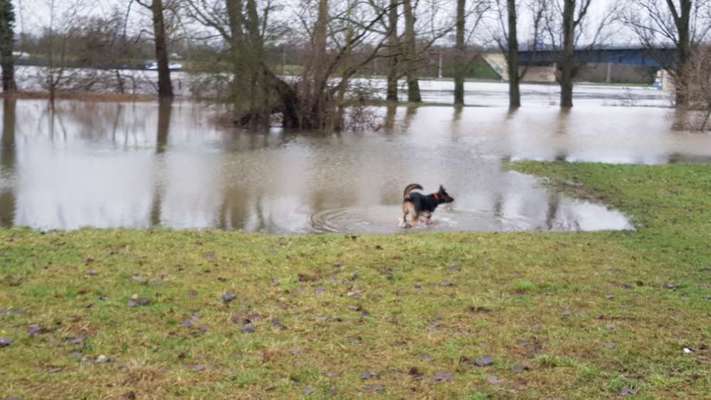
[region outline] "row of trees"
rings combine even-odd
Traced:
[[[636,0],[605,2],[598,0],[301,0],[292,10],[278,0],[128,0],[125,7],[114,10],[114,19],[123,25],[123,34],[115,39],[112,49],[128,44],[130,15],[136,8],[144,10],[151,21],[150,32],[158,65],[158,91],[160,98],[174,97],[169,65],[171,37],[179,26],[205,45],[220,48],[225,57],[219,61],[230,66],[231,78],[229,99],[233,105],[234,122],[240,125],[267,125],[277,113],[286,127],[307,129],[340,128],[348,116],[347,106],[363,99],[352,94],[352,78],[378,59],[387,63],[386,100],[398,101],[398,82],[404,79],[407,86],[407,101],[414,103],[421,102],[419,75],[423,59],[432,46],[448,42],[453,45],[456,57],[454,76],[454,103],[464,104],[464,80],[473,42],[492,42],[501,48],[507,64],[510,105],[513,109],[521,105],[520,82],[526,70],[520,66],[518,54],[522,42],[529,51],[543,48],[559,50],[556,77],[561,89],[560,106],[573,107],[573,82],[578,68],[574,49],[609,43],[610,36],[626,28],[646,47],[674,46],[678,55],[670,69],[677,83],[677,105],[686,106],[689,101],[685,84],[688,66],[695,49],[702,44],[711,28],[711,0]],[[6,92],[14,90],[13,66],[14,12],[12,0],[0,0],[0,52],[3,70],[3,87]],[[284,77],[269,61],[267,48],[286,43],[301,43],[303,58],[300,73]]]

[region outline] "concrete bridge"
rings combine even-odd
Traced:
[[[627,76],[634,76],[635,72],[643,75],[648,74],[650,70],[662,70],[667,69],[675,63],[677,58],[676,48],[661,48],[651,49],[639,47],[609,47],[604,48],[576,49],[575,54],[575,60],[587,70],[597,69],[597,75],[604,78],[605,82],[611,82],[614,74],[620,74],[623,70]],[[528,68],[524,81],[555,82],[556,65],[562,56],[560,50],[535,50],[524,50],[519,52],[520,63],[523,68]],[[508,80],[508,76],[504,54],[500,52],[484,53],[484,58],[499,75],[504,80]]]
[[[674,64],[678,55],[675,48],[662,48],[650,49],[638,47],[622,47],[620,48],[602,48],[580,49],[575,50],[575,58],[578,63],[583,64],[617,64],[650,67],[655,68],[667,68]],[[522,65],[537,65],[539,66],[555,64],[561,58],[561,52],[557,50],[543,50],[533,51],[527,50],[519,52],[520,61]]]

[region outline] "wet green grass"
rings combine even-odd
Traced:
[[[666,166],[654,167],[523,163],[512,166],[522,171],[551,177],[551,183],[582,196],[603,199],[630,214],[640,228],[637,232],[452,234],[347,237],[342,235],[283,237],[222,232],[89,230],[42,234],[25,230],[0,230],[0,336],[14,341],[0,350],[0,395],[29,399],[64,398],[107,399],[226,398],[454,398],[473,399],[566,398],[705,398],[711,389],[711,166]],[[129,308],[131,298],[150,300],[149,304]],[[221,298],[228,291],[237,297],[226,305]],[[96,363],[102,354],[111,362]]]

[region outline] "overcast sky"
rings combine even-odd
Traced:
[[[39,27],[49,25],[50,7],[52,0],[13,0],[18,11],[18,31],[33,31]],[[93,13],[99,15],[108,13],[113,6],[127,4],[129,0],[54,0],[55,10],[56,15],[60,15],[67,10],[67,8],[75,4],[81,3],[82,10],[82,14],[89,15]]]
[[[49,24],[50,4],[54,1],[57,18],[70,6],[77,3],[82,3],[82,15],[98,14],[106,14],[111,11],[112,7],[126,5],[129,0],[13,0],[18,10],[17,32],[31,32]],[[611,5],[622,0],[593,0],[590,12],[592,18],[596,18],[603,14]],[[631,35],[623,33],[615,35],[614,41],[616,45],[631,42]],[[140,7],[135,7],[133,12],[135,25],[139,25],[139,18],[146,18],[146,11]],[[525,40],[524,36],[530,21],[523,14],[520,18],[522,27],[520,29],[521,40]],[[299,4],[294,0],[283,0],[292,4]],[[454,4],[454,0],[450,1]]]

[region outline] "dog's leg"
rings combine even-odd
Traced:
[[[431,225],[432,223],[432,213],[430,212],[426,212],[425,215],[425,222],[427,225]]]
[[[410,228],[411,226],[408,222],[409,208],[407,204],[408,203],[403,203],[402,208],[403,214],[401,226],[403,228]]]
[[[410,226],[410,225],[407,221],[408,213],[405,211],[403,214],[402,220],[400,226],[403,228],[409,228]]]
[[[410,224],[411,226],[415,226],[419,221],[420,215],[414,208],[410,211]]]

